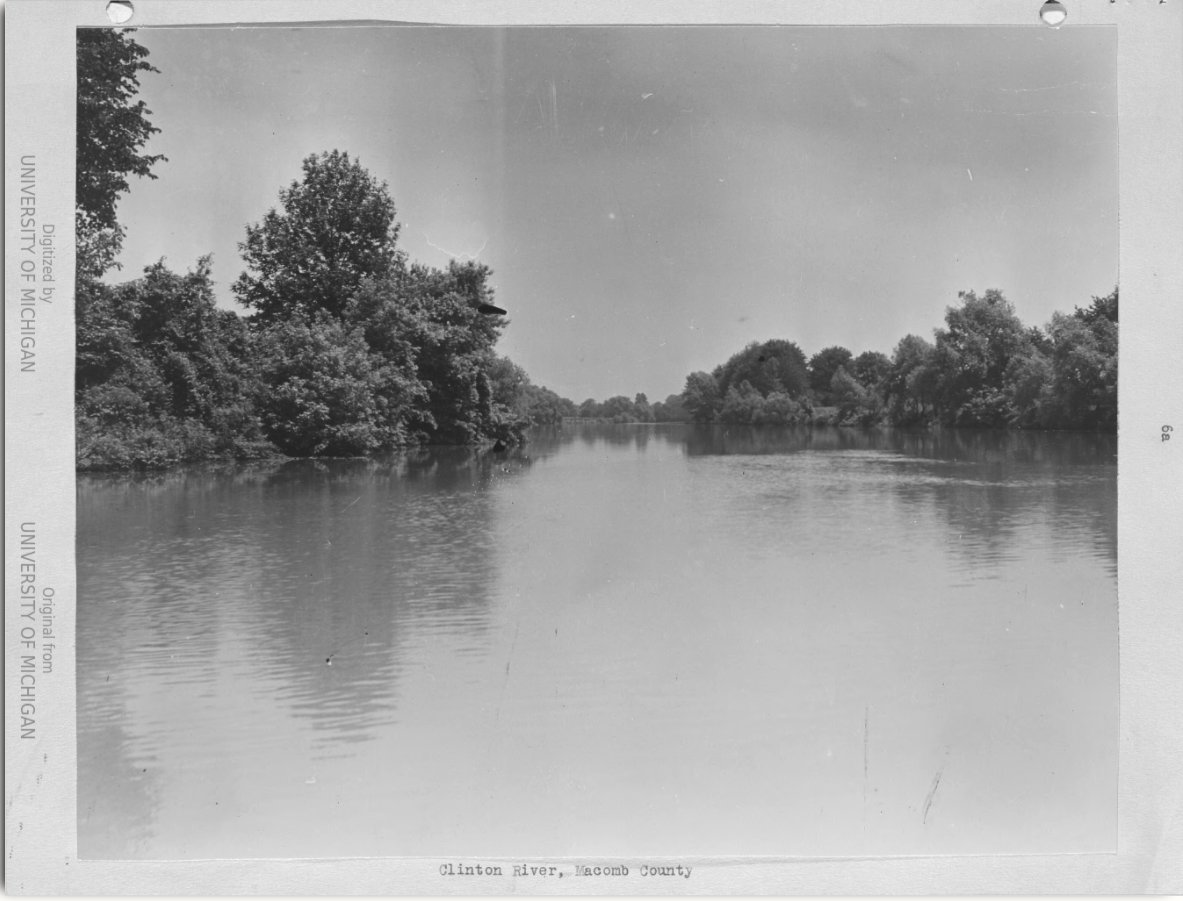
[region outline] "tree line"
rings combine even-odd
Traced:
[[[780,339],[752,343],[712,370],[689,373],[683,391],[651,405],[644,394],[585,401],[576,408],[578,417],[613,422],[690,422],[758,425],[817,424],[1062,429],[1117,431],[1117,382],[1118,288],[1070,314],[1055,313],[1046,328],[1026,327],[1000,291],[961,292],[958,305],[947,308],[944,328],[935,329],[933,341],[911,334],[898,341],[891,356],[872,350],[856,355],[842,346],[827,347],[807,358],[796,342]]]
[[[959,305],[947,308],[944,328],[935,329],[933,342],[913,334],[900,339],[891,356],[870,350],[856,356],[843,346],[826,347],[808,359],[794,342],[779,340],[751,344],[712,371],[690,373],[680,399],[690,421],[752,424],[814,422],[842,424],[942,425],[964,427],[1117,430],[1117,398],[1118,288],[1070,314],[1055,313],[1046,328],[1026,327],[1000,291],[961,292]]]
[[[155,178],[153,168],[165,158],[143,152],[156,128],[138,92],[140,74],[156,70],[130,32],[97,29],[78,32],[76,403],[77,464],[81,468],[147,468],[221,457],[365,455],[419,443],[514,442],[531,424],[558,421],[566,411],[556,393],[532,384],[524,370],[495,352],[495,342],[507,323],[494,301],[488,266],[455,260],[442,269],[414,263],[399,247],[395,205],[387,188],[345,152],[335,150],[306,157],[300,178],[279,192],[279,205],[247,229],[239,246],[246,268],[233,285],[234,296],[251,312],[247,317],[217,307],[208,255],[186,273],[173,272],[161,260],[130,281],[110,285],[101,278],[115,267],[125,234],[115,210],[131,175]]]

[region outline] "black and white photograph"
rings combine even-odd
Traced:
[[[1122,851],[1123,639],[1128,541],[1119,558],[1119,440],[1131,423],[1118,382],[1132,356],[1118,313],[1125,280],[1118,28],[1072,24],[1073,5],[1031,4],[1026,24],[803,25],[750,22],[474,24],[389,20],[170,25],[135,20],[73,28],[73,220],[53,224],[20,199],[39,294],[9,291],[9,379],[36,372],[61,297],[72,296],[71,435],[74,471],[72,622],[48,576],[33,513],[8,520],[7,569],[21,574],[9,625],[36,627],[28,676],[73,679],[73,849],[77,863],[417,858],[432,860],[426,893],[532,892],[694,894],[697,862],[1117,855]],[[1183,443],[1179,411],[1132,426],[1152,452]],[[42,177],[34,153],[7,150],[10,205]]]

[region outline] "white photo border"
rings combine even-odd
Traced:
[[[676,886],[681,895],[1183,894],[1183,562],[1179,529],[1183,451],[1183,378],[1177,345],[1183,322],[1183,3],[1154,0],[1064,0],[1068,28],[1115,28],[1118,36],[1121,355],[1119,458],[1120,773],[1117,853],[1105,854],[825,859],[689,859],[695,877]],[[441,876],[442,859],[99,861],[77,859],[75,691],[73,650],[75,477],[73,416],[74,350],[72,291],[66,286],[38,310],[36,371],[21,371],[19,218],[22,163],[35,159],[38,222],[54,224],[62,240],[57,262],[59,283],[73,285],[73,191],[76,27],[109,26],[105,0],[7,0],[6,19],[5,513],[6,887],[11,894],[83,895],[502,895],[669,894],[670,884],[637,879],[561,880],[509,876],[515,861],[499,861],[502,877]],[[135,0],[130,26],[416,23],[486,25],[638,24],[945,25],[1039,27],[1040,0],[959,3],[931,0],[854,4],[833,0],[775,2],[718,0],[578,3],[561,0],[314,0]],[[22,739],[18,545],[24,524],[35,524],[39,590],[53,589],[62,644],[55,669],[36,684],[36,738]],[[1047,254],[1073,253],[1058,235],[1047,235]]]

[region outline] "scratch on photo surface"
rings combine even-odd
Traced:
[[[549,84],[551,122],[553,135],[557,138],[559,130],[558,115],[557,92],[557,83],[552,79]]]
[[[496,710],[494,726],[496,727],[499,722],[500,712],[508,682],[512,660],[516,648],[516,644],[520,628],[520,619],[515,627],[515,631],[510,650],[505,667],[505,672]]]
[[[471,252],[461,251],[447,248],[432,241],[426,232],[423,232],[423,237],[426,243],[431,247],[451,257],[463,260],[475,260],[479,258],[481,253],[485,250],[488,244],[487,236],[478,249]]]
[[[944,764],[935,775],[932,785],[928,793],[924,806],[922,818],[922,824],[926,823],[928,815],[940,783],[943,774]]]

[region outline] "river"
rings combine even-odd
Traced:
[[[138,476],[78,476],[78,847],[82,858],[426,856],[834,856],[1114,850],[1116,839],[1118,674],[1116,438],[1078,434],[566,425],[506,454],[438,448],[385,459],[222,466]]]

